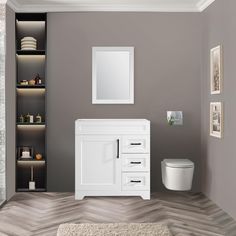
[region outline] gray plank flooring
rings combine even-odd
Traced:
[[[228,215],[202,194],[178,193],[169,192],[167,193],[153,193],[150,201],[144,201],[138,197],[90,197],[80,201],[75,201],[73,193],[17,193],[0,211],[0,236],[51,236],[56,235],[57,228],[62,223],[70,222],[73,223],[92,223],[127,222],[160,222],[168,225],[171,231],[174,236],[236,236],[236,222]]]

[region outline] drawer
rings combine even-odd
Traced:
[[[123,154],[122,157],[122,171],[150,171],[150,154]]]
[[[150,151],[150,136],[148,135],[140,135],[136,136],[123,136],[122,141],[122,153],[149,153]]]
[[[148,173],[122,173],[122,190],[135,190],[133,191],[142,190],[150,190],[150,174]]]

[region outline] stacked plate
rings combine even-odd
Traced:
[[[21,50],[36,50],[37,48],[37,40],[35,38],[31,37],[25,37],[21,39]]]

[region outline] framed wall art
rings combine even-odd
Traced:
[[[218,138],[222,138],[223,132],[223,106],[221,102],[211,102],[210,105],[210,136],[216,137]]]
[[[211,90],[211,94],[220,94],[222,90],[223,72],[222,53],[222,46],[220,45],[216,47],[211,49],[210,56],[210,76]]]

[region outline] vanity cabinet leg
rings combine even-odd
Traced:
[[[79,193],[75,193],[75,200],[83,200],[85,196],[84,194]]]
[[[141,196],[143,200],[150,200],[151,198],[150,196],[150,192],[146,192],[148,193],[142,193]]]

